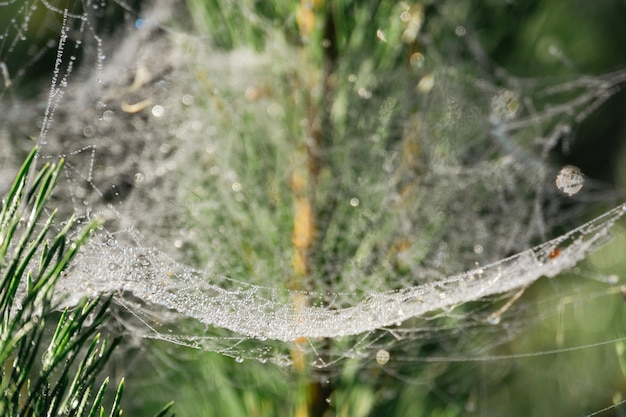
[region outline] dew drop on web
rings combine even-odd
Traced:
[[[580,169],[576,167],[571,165],[567,165],[561,169],[556,178],[556,187],[562,192],[570,196],[577,194],[582,188],[584,183],[584,177]]]
[[[387,364],[390,358],[390,353],[386,350],[382,349],[377,352],[376,357],[376,361],[379,365],[383,365]]]

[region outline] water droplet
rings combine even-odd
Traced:
[[[181,100],[184,105],[189,106],[193,104],[194,102],[194,98],[193,96],[189,94],[184,94]]]
[[[428,75],[423,76],[418,83],[417,87],[417,91],[420,93],[425,94],[431,91],[434,86],[435,81],[434,77],[430,74],[426,74]]]
[[[357,92],[360,97],[364,99],[370,99],[372,96],[372,92],[363,87],[362,87],[358,89]]]
[[[478,244],[476,244],[473,249],[473,250],[476,254],[480,254],[483,253],[483,246]]]
[[[115,114],[114,114],[113,110],[107,110],[103,112],[102,119],[105,121],[109,121],[113,119]]]
[[[359,199],[357,198],[352,198],[350,201],[350,205],[353,207],[357,207],[359,204]]]
[[[410,57],[410,64],[415,67],[419,68],[423,67],[425,59],[423,54],[422,54],[418,52],[414,52]]]
[[[498,314],[492,314],[487,318],[487,322],[492,325],[496,325],[500,323],[501,319],[501,316]]]
[[[235,358],[235,362],[238,363],[243,363],[244,359],[240,356],[238,356]]]
[[[384,33],[381,29],[378,29],[376,33],[377,38],[382,42],[387,42],[387,40]]]
[[[380,365],[384,365],[388,362],[390,358],[390,354],[387,350],[381,349],[376,354],[376,362]]]
[[[154,107],[153,105],[151,112],[154,117],[161,117],[165,114],[165,110],[163,106],[159,105],[155,105]]]
[[[584,177],[580,169],[574,166],[569,165],[562,168],[558,174],[555,182],[558,189],[569,196],[571,196],[577,193],[582,189],[584,181]]]

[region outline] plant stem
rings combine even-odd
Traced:
[[[311,291],[327,289],[332,285],[329,277],[323,274],[323,268],[314,261],[321,258],[315,254],[320,251],[320,238],[323,237],[336,203],[336,198],[332,197],[329,201],[320,201],[318,192],[320,172],[324,169],[333,169],[326,157],[333,141],[333,127],[330,113],[333,105],[335,89],[333,78],[337,66],[338,54],[335,23],[332,11],[332,4],[319,1],[310,2],[302,0],[298,8],[298,21],[302,38],[306,41],[311,37],[321,21],[321,60],[322,67],[321,76],[315,65],[315,50],[311,49],[320,47],[314,43],[305,44],[301,51],[304,67],[312,71],[308,80],[305,100],[307,120],[304,145],[291,179],[291,186],[294,196],[294,220],[292,240],[294,248],[293,258],[294,278],[291,284],[292,289]],[[330,409],[329,397],[334,389],[329,379],[318,370],[312,368],[313,378],[309,379],[306,402],[297,405],[296,415],[301,416],[321,417]],[[296,340],[296,346],[291,350],[295,369],[302,374],[306,373],[306,359],[304,353],[307,340]],[[311,300],[299,295],[294,300],[296,309],[309,304]],[[318,353],[326,357],[330,349],[330,340],[324,340]],[[321,86],[321,94],[318,100],[314,95],[314,91]],[[327,358],[317,358],[324,363],[328,363]]]

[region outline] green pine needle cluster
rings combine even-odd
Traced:
[[[28,175],[36,160],[36,148],[27,157],[9,193],[2,201],[0,216],[0,306],[1,318],[0,361],[3,365],[0,377],[0,416],[121,416],[120,403],[124,386],[123,379],[119,385],[108,414],[102,402],[110,379],[102,380],[101,375],[121,338],[110,341],[100,335],[99,330],[106,319],[110,298],[85,299],[72,309],[64,309],[51,338],[48,323],[54,308],[53,299],[55,284],[92,231],[100,226],[97,220],[92,221],[73,239],[68,235],[74,222],[70,218],[52,239],[56,211],[45,217],[45,208],[61,172],[63,160],[56,164],[44,164],[29,187]],[[169,403],[157,416],[171,415]]]

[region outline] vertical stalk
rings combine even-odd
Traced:
[[[333,133],[330,114],[333,102],[334,90],[332,79],[336,67],[338,55],[334,20],[332,12],[332,3],[326,3],[322,0],[302,0],[297,8],[297,21],[303,43],[300,53],[302,63],[301,68],[305,68],[305,92],[306,122],[303,143],[296,158],[296,163],[291,180],[291,188],[294,195],[293,254],[292,260],[294,277],[290,285],[292,289],[311,291],[318,290],[330,284],[326,278],[319,274],[313,261],[315,252],[325,228],[319,216],[321,210],[326,211],[331,207],[323,207],[327,202],[317,201],[319,178],[322,168],[330,168],[325,157],[329,151]],[[307,375],[307,362],[304,352],[307,339],[297,340],[291,354],[295,369],[311,382],[306,382],[307,387],[306,399],[298,403],[295,415],[299,417],[321,417],[329,410],[330,406],[328,399],[333,390],[332,384],[323,382],[322,374],[312,378]],[[311,302],[302,292],[293,299],[296,311]],[[328,352],[330,341],[324,340],[322,349]],[[321,57],[316,51],[321,50]],[[321,64],[321,71],[316,64]]]

